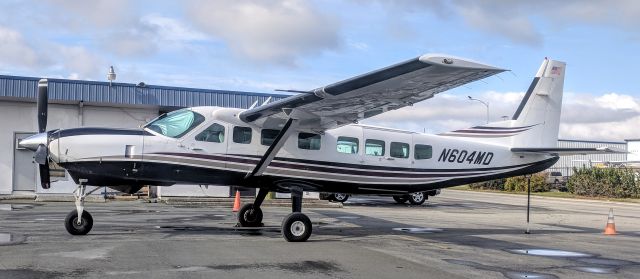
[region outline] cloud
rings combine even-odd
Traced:
[[[503,37],[513,42],[525,45],[536,46],[544,43],[541,27],[551,26],[551,30],[579,24],[589,24],[624,28],[635,33],[640,22],[640,1],[631,0],[609,1],[589,1],[575,0],[557,1],[553,0],[523,1],[488,0],[484,1],[456,0],[449,1],[441,0],[420,1],[416,0],[377,0],[376,2],[388,7],[388,16],[392,18],[398,17],[398,12],[405,13],[430,13],[443,19],[462,18],[468,26],[482,31],[486,33]],[[370,3],[365,1],[353,0],[358,3]]]
[[[6,27],[0,26],[0,64],[7,66],[15,66],[27,68],[33,68],[49,64],[51,60],[45,56],[27,42],[20,32]]]
[[[81,1],[55,0],[46,0],[45,3],[49,4],[49,12],[55,13],[51,17],[55,18],[55,22],[57,22],[68,27],[82,29],[95,27],[106,28],[111,28],[115,26],[127,26],[134,17],[135,19],[134,10],[130,1],[124,0],[103,0]],[[33,5],[40,5],[39,0]]]
[[[195,24],[207,33],[224,41],[233,52],[240,57],[257,63],[293,66],[298,64],[301,57],[305,55],[316,55],[328,50],[337,49],[341,44],[338,19],[322,13],[307,2],[295,0],[267,1],[246,1],[216,0],[214,1],[200,1],[188,2],[188,14]]]
[[[629,127],[638,127],[640,123],[640,111],[639,100],[632,96],[614,93],[609,93],[598,96],[565,92],[565,96],[562,111],[560,131],[560,138],[571,139],[600,140],[621,140],[627,138],[635,138],[639,136],[637,130]],[[425,130],[432,133],[439,133],[468,127],[486,122],[486,111],[484,106],[477,102],[468,101],[466,97],[442,93],[433,98],[412,106],[388,112],[364,121],[362,123],[404,129],[419,132]],[[477,98],[489,102],[490,106],[491,121],[499,121],[504,116],[511,117],[524,95],[524,92],[506,92],[486,91],[488,92],[473,94]]]
[[[200,32],[193,29],[177,19],[154,14],[142,16],[139,21],[134,22],[130,27],[113,31],[103,39],[103,44],[105,49],[121,56],[132,57],[149,56],[153,55],[159,50],[188,50],[193,49],[192,44],[209,40],[208,36]]]

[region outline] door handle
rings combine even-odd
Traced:
[[[195,147],[191,147],[193,148],[189,148],[193,151],[203,151],[203,149],[201,148]]]
[[[387,158],[385,159],[387,160],[395,160],[395,158],[389,157]]]

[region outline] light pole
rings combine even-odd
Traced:
[[[490,118],[489,113],[489,103],[478,99],[473,98],[470,96],[468,96],[469,100],[476,101],[480,102],[481,103],[486,106],[487,123],[489,123]]]

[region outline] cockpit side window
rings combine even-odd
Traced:
[[[225,127],[217,123],[214,123],[204,130],[197,135],[196,134],[195,140],[198,141],[211,142],[216,143],[220,143],[224,142],[225,131]]]
[[[204,122],[205,118],[204,116],[189,109],[184,109],[180,110],[174,111],[157,118],[144,127],[168,137],[176,138],[180,138],[199,125]]]

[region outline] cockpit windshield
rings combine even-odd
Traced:
[[[205,121],[205,117],[189,109],[181,109],[164,114],[148,123],[145,127],[146,128],[168,137],[176,138],[180,138]]]

